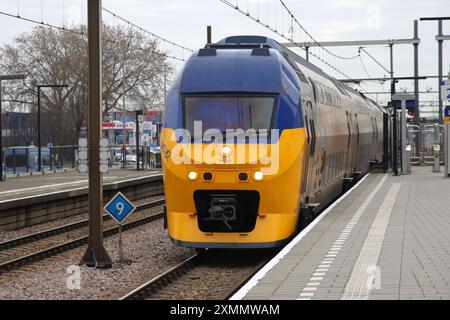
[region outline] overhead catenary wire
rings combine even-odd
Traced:
[[[46,27],[63,31],[65,31],[80,35],[86,35],[82,32],[79,32],[75,30],[65,28],[65,27],[58,26],[48,23],[47,23],[30,18],[21,17],[20,15],[16,15],[9,13],[1,11],[0,10],[0,15],[8,16],[9,17],[18,19]]]
[[[38,25],[42,27],[46,27],[61,31],[67,32],[81,36],[86,37],[87,35],[85,32],[76,30],[76,29],[67,28],[64,26],[59,26],[42,21],[37,20],[32,18],[23,17],[18,14],[16,15],[6,12],[0,10],[0,14],[8,17],[17,19]],[[186,59],[173,55],[158,51],[152,50],[151,49],[152,53],[158,54],[171,59],[183,62],[187,60]],[[138,47],[131,47],[134,49],[144,51],[145,49]],[[106,42],[117,43],[115,41],[109,40]]]
[[[359,50],[363,52],[370,58],[379,66],[385,71],[386,71],[389,75],[391,71],[389,70],[385,67],[374,57],[368,52],[363,48],[365,47],[360,47]]]
[[[108,9],[104,7],[102,9],[114,17],[126,23],[131,26],[132,26],[141,31],[161,41],[166,43],[183,50],[187,51],[191,53],[195,51],[191,49],[179,44],[167,39],[152,32],[134,23],[127,19]]]
[[[362,57],[360,53],[360,56],[359,56],[361,64],[368,78],[372,78],[372,77],[368,71],[368,70],[365,63],[364,62]],[[380,86],[383,91],[384,89],[384,88],[380,82],[379,85]],[[367,91],[366,94],[368,94]]]
[[[288,37],[282,34],[275,28],[271,26],[270,25],[267,20],[267,24],[264,23],[260,21],[249,13],[249,15],[245,12],[237,5],[232,4],[230,1],[226,0],[218,0],[246,16],[250,19],[256,22],[262,26],[273,32],[279,36],[294,44],[299,44]],[[351,79],[351,77],[334,66],[323,58],[318,55],[319,54],[314,53],[311,51],[309,51],[309,54],[317,59],[338,73],[348,79]],[[305,50],[307,49],[303,48],[301,49]]]
[[[292,12],[287,6],[283,0],[279,0],[283,7],[287,12],[293,20],[299,27],[312,41],[313,42],[323,50],[332,56],[339,59],[346,60],[353,60],[358,58],[359,54],[352,56],[347,56],[349,57],[339,55],[329,50],[325,47],[320,44],[311,34],[299,21]]]

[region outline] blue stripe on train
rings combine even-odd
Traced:
[[[183,127],[182,106],[182,95],[205,93],[262,93],[277,94],[279,98],[273,128],[282,131],[286,129],[303,128],[304,124],[303,108],[300,104],[300,87],[298,78],[292,68],[277,50],[270,49],[270,56],[253,56],[251,49],[229,49],[225,50],[218,50],[215,56],[198,56],[197,52],[188,60],[180,74],[173,83],[168,94],[164,123],[165,128],[179,129]]]

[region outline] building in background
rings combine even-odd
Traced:
[[[102,127],[103,127],[103,136],[109,140],[110,145],[136,145],[136,120],[135,113],[131,112],[111,112],[104,115]],[[155,147],[159,146],[159,140],[162,123],[162,111],[147,111],[144,115],[143,121],[140,124],[140,144],[144,146]]]
[[[2,126],[3,130],[2,129],[3,147],[20,146],[28,146],[36,144],[36,115],[31,113],[7,112],[1,115]]]

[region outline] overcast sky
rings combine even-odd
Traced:
[[[413,20],[426,16],[450,16],[450,7],[449,0],[404,0],[400,1],[384,0],[285,0],[286,4],[309,32],[319,41],[412,38],[413,34]],[[253,34],[270,36],[283,43],[275,34],[217,0],[103,0],[104,6],[152,32],[193,49],[203,47],[206,41],[206,25],[213,25],[213,40],[218,40],[226,36],[240,34]],[[86,0],[0,0],[0,11],[47,22],[57,25],[86,22]],[[434,38],[437,33],[437,22],[419,22],[419,35],[422,41],[420,48],[420,75],[437,75],[437,43]],[[239,5],[242,9],[260,17],[264,22],[267,18],[267,2],[269,6],[269,21],[271,25],[278,25],[277,29],[288,31],[287,17],[283,19],[277,6],[278,0],[239,0]],[[10,43],[19,34],[30,30],[34,24],[0,15],[0,44]],[[397,76],[413,76],[413,49],[411,45],[395,46],[395,71]],[[353,78],[368,77],[359,59],[343,62],[321,52],[321,56]],[[389,67],[389,50],[384,47],[371,47],[366,49],[385,66]],[[370,77],[382,77],[387,73],[374,63],[364,54],[363,59]],[[444,75],[450,70],[450,41],[444,44]],[[356,55],[359,48],[329,48],[335,53],[346,56]],[[374,91],[389,90],[389,84],[372,84],[364,85],[365,90]],[[421,90],[426,90],[428,86],[437,91],[437,79],[421,82]],[[332,75],[338,78],[343,78],[317,60],[310,60]],[[165,48],[177,56],[188,57],[187,53],[169,46]],[[118,19],[104,13],[104,21],[111,24],[121,23]],[[413,90],[412,81],[405,81],[398,85]],[[450,21],[444,23],[444,34],[450,34]],[[421,100],[434,100],[436,95],[422,95]],[[380,100],[385,100],[386,96],[379,96]],[[238,1],[229,0],[234,4]],[[284,19],[285,25],[280,24]],[[294,32],[298,34],[297,27]],[[175,64],[180,67],[180,63]]]

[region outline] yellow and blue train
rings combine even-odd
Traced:
[[[295,234],[299,225],[305,225],[319,211],[339,196],[348,182],[368,172],[370,165],[382,159],[383,145],[383,110],[372,100],[335,79],[272,39],[258,36],[233,36],[199,50],[186,63],[183,69],[173,83],[168,94],[161,141],[168,233],[173,242],[180,246],[196,248],[266,248],[280,246]]]

